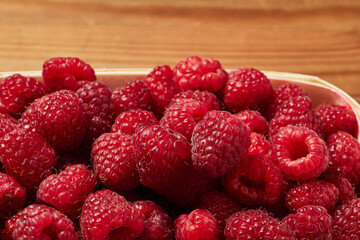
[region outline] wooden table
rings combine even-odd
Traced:
[[[216,58],[227,68],[244,67],[254,67],[260,69],[302,73],[316,75],[340,87],[359,101],[360,97],[360,0],[331,0],[323,1],[301,0],[292,1],[286,0],[174,0],[170,1],[148,0],[31,0],[2,0],[0,4],[0,71],[40,70],[44,61],[54,56],[76,56],[88,62],[95,68],[117,68],[152,67],[162,64],[173,65],[190,55],[197,55]]]

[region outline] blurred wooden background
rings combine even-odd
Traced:
[[[316,75],[340,87],[359,101],[360,97],[360,0],[330,0],[324,1],[302,0],[171,0],[165,1],[155,0],[1,0],[0,5],[0,71],[40,70],[44,61],[54,56],[76,56],[88,62],[95,68],[126,68],[145,67],[150,68],[162,64],[168,64],[172,66],[189,55],[197,55],[216,58],[227,68],[242,67],[254,67],[260,69],[292,72]]]

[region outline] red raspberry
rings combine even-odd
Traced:
[[[134,145],[136,150],[137,166],[141,183],[145,186],[155,189],[164,188],[168,187],[170,179],[181,177],[180,176],[179,172],[189,164],[191,151],[189,142],[182,135],[171,130],[158,125],[142,125],[137,128],[133,137]]]
[[[6,133],[10,132],[15,129],[17,128],[17,122],[14,118],[9,115],[0,113],[0,138],[2,138]]]
[[[232,111],[237,112],[247,109],[252,109],[256,107],[266,99],[268,98],[273,90],[271,84],[269,80],[263,73],[258,70],[251,68],[245,68],[243,69],[238,69],[232,70],[229,74],[229,79],[226,84],[224,88],[224,102],[227,108],[231,109]]]
[[[44,62],[42,75],[46,86],[52,92],[57,91],[62,89],[66,89],[76,91],[78,86],[77,87],[77,82],[81,80],[96,81],[96,77],[95,73],[93,69],[90,65],[79,59],[70,57],[65,58],[61,57],[55,57],[57,58],[52,58]]]
[[[334,230],[334,234],[333,238],[334,240],[351,239],[360,239],[360,198],[356,198],[347,203],[340,206],[336,211],[334,215],[334,222],[333,226]]]
[[[214,110],[208,112],[200,122],[194,128],[191,141],[193,145],[192,148],[192,160],[194,168],[200,172],[205,174],[210,177],[214,178],[223,175],[230,170],[243,158],[247,155],[250,144],[249,130],[239,119],[228,112]]]
[[[20,127],[38,132],[47,139],[57,152],[64,152],[76,149],[82,142],[86,132],[86,119],[82,102],[73,91],[65,90],[61,90],[42,97],[33,102],[22,115],[19,121]]]
[[[283,177],[280,170],[275,166],[273,162],[261,156],[253,155],[249,155],[244,159],[222,178],[222,182],[224,187],[229,194],[237,198],[242,203],[246,205],[274,204],[279,200],[282,188],[283,181]]]
[[[271,158],[283,172],[287,179],[297,181],[304,181],[317,178],[327,167],[329,163],[329,153],[323,140],[313,131],[304,127],[291,126],[281,128],[277,134],[273,138],[271,150]]]
[[[241,122],[242,122],[247,126],[249,127],[251,133],[252,132],[256,132],[264,135],[268,133],[268,123],[264,117],[257,111],[249,110],[245,110],[234,114],[234,115],[239,118]]]
[[[145,217],[145,229],[142,233],[137,239],[140,240],[172,240],[173,238],[172,225],[172,221],[169,215],[159,206],[155,203],[151,201],[136,201],[133,206],[141,212]]]
[[[112,93],[110,89],[105,85],[101,83],[97,82],[89,82],[80,88],[76,91],[76,95],[82,100],[85,114],[86,118],[87,128],[86,134],[84,139],[86,144],[91,146],[92,142],[102,134],[106,132],[109,132],[113,123],[115,118],[114,111],[114,104],[111,98]]]
[[[144,215],[140,213],[140,211],[133,207],[131,203],[127,202],[125,198],[109,190],[101,190],[94,193],[90,194],[83,204],[80,220],[81,231],[84,240],[113,239],[135,239],[140,236],[145,228]]]
[[[130,109],[132,110],[125,111],[119,114],[116,119],[114,124],[112,125],[111,132],[115,132],[120,133],[131,136],[134,134],[137,127],[142,124],[156,124],[156,126],[159,122],[153,113],[145,110],[137,109]]]
[[[281,221],[270,216],[266,213],[260,210],[247,210],[245,211],[241,211],[234,214],[227,219],[224,233],[227,239],[227,240],[250,239],[284,239],[295,240],[292,230],[285,224],[281,222]]]
[[[38,81],[33,78],[23,76],[19,74],[15,74],[5,78],[0,84],[0,112],[10,114],[14,116],[20,116],[27,106],[36,99],[46,94],[47,90],[44,84]]]
[[[217,219],[220,233],[222,236],[224,231],[227,218],[233,214],[241,210],[241,207],[238,202],[228,195],[217,191],[211,191],[202,195],[200,199],[196,203],[194,208],[199,209],[206,209]]]
[[[344,131],[356,136],[356,132],[357,126],[356,117],[353,111],[344,106],[336,105],[321,104],[316,108],[316,112],[321,118],[323,126],[323,131],[326,138],[335,133],[339,131]]]
[[[36,133],[27,131],[22,129],[18,129],[6,134],[0,141],[0,158],[7,173],[13,177],[29,191],[34,192],[40,182],[52,173],[52,168],[56,166],[57,159],[56,158],[56,152],[42,136]]]
[[[151,92],[144,81],[140,80],[135,80],[137,81],[128,82],[124,88],[119,88],[115,89],[112,93],[112,99],[114,103],[115,107],[115,113],[117,117],[121,112],[126,111],[133,109],[139,108],[145,110],[150,110],[152,102],[152,97]]]
[[[201,120],[208,111],[208,109],[205,103],[193,100],[182,100],[184,101],[179,101],[171,105],[166,109],[163,117],[161,118],[160,123],[164,127],[169,128],[181,134],[186,137],[188,141],[191,141],[192,132],[197,123]]]
[[[254,132],[253,132],[250,134],[251,144],[249,148],[248,154],[255,155],[264,156],[264,158],[267,154],[271,146],[271,144],[266,138],[266,137],[258,133]]]
[[[183,102],[184,99],[193,100],[201,102],[206,104],[208,109],[211,110],[219,110],[222,108],[222,104],[218,98],[213,93],[206,91],[194,90],[196,91],[191,90],[187,90],[179,93],[174,96],[170,101],[168,106],[170,106],[175,103],[179,102]]]
[[[20,218],[21,212],[22,211],[19,211],[6,221],[3,233],[3,236],[0,235],[2,238],[0,239],[7,240],[13,240],[12,234],[13,234],[14,229],[16,221]]]
[[[121,191],[127,191],[136,188],[140,183],[136,167],[135,151],[131,136],[120,134],[122,133],[105,133],[98,138],[93,144],[91,155],[93,159],[93,167],[96,175],[99,180],[112,190],[120,192]]]
[[[282,222],[286,223],[293,231],[296,239],[314,239],[323,240],[332,239],[333,228],[332,223],[333,225],[333,220],[331,216],[327,212],[325,208],[321,206],[310,205],[306,205],[298,209],[295,214],[290,214],[283,219],[282,218]]]
[[[18,209],[22,208],[25,203],[26,197],[26,190],[20,185],[16,181],[14,178],[7,174],[0,172],[0,219],[4,219],[12,214],[17,209]],[[4,223],[2,222],[4,221],[0,220],[0,224]]]
[[[42,239],[75,240],[79,239],[74,229],[72,221],[67,218],[66,216],[55,209],[44,205],[32,204],[22,210],[18,219],[15,223],[13,233],[12,235],[13,239]]]
[[[329,149],[330,161],[329,166],[326,172],[331,175],[343,176],[349,180],[352,184],[356,185],[360,183],[360,144],[353,136],[346,132],[339,131],[328,138],[327,143],[328,151]]]
[[[328,182],[321,180],[314,180],[316,181],[307,182],[300,185],[290,190],[286,195],[285,204],[288,209],[293,212],[297,212],[295,211],[306,205],[313,205],[325,207],[327,211],[331,211],[334,208],[338,201],[339,195],[339,190],[332,184]]]
[[[209,240],[218,239],[219,235],[219,230],[217,221],[208,210],[196,209],[189,214],[183,214],[178,217],[174,222],[174,226],[175,238],[178,240]]]
[[[351,200],[356,198],[356,194],[353,186],[352,185],[346,178],[338,176],[329,176],[325,179],[329,182],[335,185],[335,186],[339,191],[339,202],[340,204],[344,204],[350,201]]]
[[[206,90],[212,92],[217,92],[223,88],[228,78],[228,74],[222,67],[219,61],[215,60],[211,58],[203,59],[198,56],[190,56],[185,60],[181,61],[173,68],[174,76],[174,82],[184,91],[192,89],[197,89]]]
[[[151,92],[153,100],[153,104],[152,108],[155,112],[159,113],[163,113],[164,109],[168,104],[175,94],[179,93],[179,89],[173,81],[173,73],[171,69],[167,64],[163,66],[157,66],[148,74],[144,80]]]
[[[92,172],[88,170],[85,166],[81,164],[69,166],[66,169],[58,174],[51,175],[42,181],[37,192],[37,199],[41,202],[50,205],[55,208],[67,215],[70,219],[74,219],[79,216],[81,207],[83,202],[90,193],[94,190],[96,182],[96,178]]]

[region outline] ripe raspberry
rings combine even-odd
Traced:
[[[324,142],[316,133],[309,129],[304,127],[291,126],[281,128],[277,134],[273,138],[271,150],[271,158],[282,171],[287,179],[297,181],[304,181],[317,178],[327,167],[329,163],[329,154]]]
[[[0,235],[2,238],[0,239],[7,240],[13,240],[12,234],[13,234],[14,229],[16,221],[20,218],[21,211],[18,212],[12,216],[6,221],[2,237],[1,235]]]
[[[85,144],[91,146],[92,142],[102,134],[106,132],[109,132],[113,123],[115,118],[114,111],[114,104],[111,98],[112,94],[110,89],[105,85],[101,83],[97,82],[89,82],[80,88],[76,91],[76,95],[82,100],[85,114],[86,118],[87,128],[86,134],[84,138]]]
[[[228,195],[217,191],[211,191],[202,195],[195,205],[194,209],[206,209],[217,219],[220,233],[222,235],[225,228],[227,218],[233,214],[241,210],[241,207],[238,202]]]
[[[151,92],[153,100],[153,104],[152,108],[155,112],[160,114],[163,113],[164,109],[172,98],[176,94],[180,91],[173,80],[173,73],[171,69],[167,64],[163,66],[157,66],[148,74],[144,80]]]
[[[249,148],[248,155],[253,155],[266,156],[271,146],[271,144],[266,138],[266,137],[258,133],[254,132],[253,132],[250,134],[251,144]]]
[[[42,181],[37,192],[37,199],[41,202],[50,205],[60,211],[67,215],[70,219],[74,219],[79,216],[81,207],[83,202],[90,193],[94,190],[96,182],[96,178],[92,172],[88,170],[85,166],[81,164],[69,166],[66,169],[58,174],[51,175]]]
[[[19,218],[15,223],[14,230],[12,235],[13,239],[42,239],[75,240],[79,239],[74,229],[73,224],[66,216],[55,209],[44,205],[32,204],[27,207],[21,211]]]
[[[221,90],[224,86],[228,78],[228,74],[222,67],[219,61],[215,60],[211,58],[203,59],[198,56],[190,56],[185,60],[181,61],[173,68],[174,76],[174,82],[184,91],[192,89],[197,89],[206,90],[212,92],[216,92]]]
[[[18,129],[6,134],[0,141],[0,158],[7,173],[13,177],[29,191],[34,192],[40,182],[52,173],[52,168],[56,166],[57,159],[56,158],[56,152],[42,136],[36,133],[27,131],[22,129]]]
[[[208,109],[205,103],[200,102],[193,100],[189,100],[185,99],[187,100],[179,101],[171,105],[166,109],[163,117],[161,118],[160,123],[162,126],[173,130],[181,134],[186,137],[188,141],[191,141],[192,132],[197,123],[201,120],[208,111]]]
[[[356,194],[353,186],[352,185],[346,178],[338,176],[329,176],[325,179],[329,182],[335,185],[335,186],[339,191],[339,202],[340,204],[344,204],[350,201],[351,200],[356,198]]]
[[[290,214],[283,219],[282,218],[282,222],[286,223],[293,231],[296,239],[314,239],[323,240],[332,239],[333,228],[332,223],[333,225],[333,218],[329,215],[324,207],[312,205],[307,205],[297,209],[296,214]]]
[[[219,235],[219,230],[217,221],[208,210],[196,209],[189,214],[183,214],[178,217],[174,222],[174,226],[175,238],[178,240],[209,240],[218,239]]]
[[[208,109],[211,110],[219,110],[222,108],[222,104],[218,98],[213,93],[203,90],[205,91],[195,90],[196,91],[191,90],[187,90],[179,93],[174,96],[170,101],[168,106],[170,106],[175,103],[180,102],[181,102],[185,99],[198,101],[206,104]]]
[[[334,208],[338,201],[339,195],[339,190],[332,184],[328,182],[321,180],[315,180],[313,181],[304,183],[290,190],[286,195],[285,204],[288,209],[293,212],[297,212],[295,211],[306,205],[312,205],[321,206],[325,208],[330,212]]]
[[[86,119],[82,102],[73,91],[66,90],[61,90],[42,97],[33,102],[22,115],[19,121],[20,127],[34,131],[39,133],[48,140],[51,145],[59,152],[64,152],[76,149],[82,142],[86,132]]]
[[[15,129],[17,128],[17,122],[14,118],[9,115],[0,113],[0,138],[2,138],[6,133],[10,132]]]
[[[281,221],[270,216],[266,213],[260,210],[247,210],[245,211],[241,211],[234,214],[227,219],[224,233],[227,239],[227,240],[248,239],[284,239],[295,240],[292,230],[285,224],[281,222]]]
[[[140,213],[140,211],[133,207],[131,203],[127,202],[125,198],[109,190],[101,190],[94,193],[90,194],[83,204],[80,220],[81,231],[84,240],[113,239],[135,239],[140,236],[145,228],[144,215]]]
[[[198,171],[205,174],[210,177],[214,178],[223,175],[230,170],[243,158],[247,155],[250,144],[250,134],[249,130],[239,119],[228,112],[212,110],[208,112],[200,122],[194,128],[191,141],[193,145],[192,148],[192,160],[194,168]]]
[[[171,130],[158,125],[142,125],[137,128],[133,137],[134,145],[136,150],[137,166],[141,183],[145,186],[155,189],[167,187],[170,179],[178,179],[180,176],[179,172],[189,164],[191,151],[189,142],[181,135]]]
[[[251,68],[247,69],[245,68],[243,69],[238,69],[232,70],[229,74],[229,78],[224,88],[224,102],[227,108],[235,112],[247,109],[252,109],[256,107],[266,99],[268,98],[273,90],[271,84],[269,80],[263,73],[258,70]]]
[[[124,88],[119,88],[115,89],[112,93],[112,99],[114,103],[115,109],[115,116],[119,115],[121,112],[126,111],[133,109],[139,108],[145,110],[150,110],[152,102],[152,97],[151,92],[144,81],[140,80],[135,80],[137,81],[128,82]]]
[[[159,206],[155,203],[151,201],[137,201],[132,205],[145,216],[145,229],[142,233],[137,239],[140,240],[172,240],[173,238],[172,225],[172,221],[169,215]]]
[[[352,200],[346,204],[341,205],[336,211],[334,215],[334,222],[333,226],[334,230],[334,237],[333,235],[334,240],[347,239],[360,239],[360,197]]]
[[[234,115],[239,118],[241,122],[242,122],[247,126],[249,127],[251,133],[252,132],[256,132],[264,135],[268,133],[268,124],[265,118],[257,111],[248,110],[244,110],[235,114]]]
[[[242,203],[246,205],[274,204],[279,200],[282,188],[283,181],[283,177],[280,170],[275,166],[273,162],[261,156],[253,155],[249,155],[244,159],[222,178],[222,182],[224,187],[228,193],[238,199]]]
[[[137,127],[142,124],[154,124],[158,125],[160,121],[158,121],[153,113],[145,110],[137,109],[130,109],[132,110],[125,111],[119,114],[111,128],[111,132],[115,132],[120,133],[131,136],[134,134]]]
[[[346,132],[339,131],[328,138],[327,143],[328,151],[329,149],[330,161],[329,166],[326,172],[331,175],[342,176],[346,178],[354,185],[360,184],[360,144],[353,136]]]
[[[20,185],[16,181],[14,178],[7,174],[0,172],[0,223],[1,225],[3,223],[2,219],[5,220],[5,217],[8,217],[18,209],[22,208],[25,202],[26,198],[26,190]]]
[[[105,133],[98,138],[93,144],[91,155],[93,159],[93,167],[96,175],[99,180],[112,190],[120,192],[121,191],[127,191],[136,188],[140,183],[136,167],[135,151],[131,136],[120,134],[122,133]]]
[[[321,118],[323,126],[323,131],[326,138],[335,133],[339,131],[347,132],[355,136],[357,126],[356,117],[353,111],[344,106],[336,105],[321,104],[316,108],[316,112]]]
[[[46,94],[47,90],[44,84],[38,81],[33,78],[23,76],[19,74],[15,74],[5,78],[0,84],[0,112],[3,113],[9,114],[13,116],[20,116],[27,106],[36,99]]]
[[[90,65],[79,59],[70,57],[65,58],[61,57],[55,57],[57,58],[52,58],[44,62],[42,75],[46,86],[51,92],[57,91],[62,89],[66,89],[76,91],[78,86],[77,87],[77,82],[81,80],[96,81],[96,77],[95,73],[93,69]]]

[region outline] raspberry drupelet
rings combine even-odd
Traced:
[[[0,138],[4,136],[6,133],[10,132],[18,127],[16,119],[7,114],[4,114],[0,113]]]

